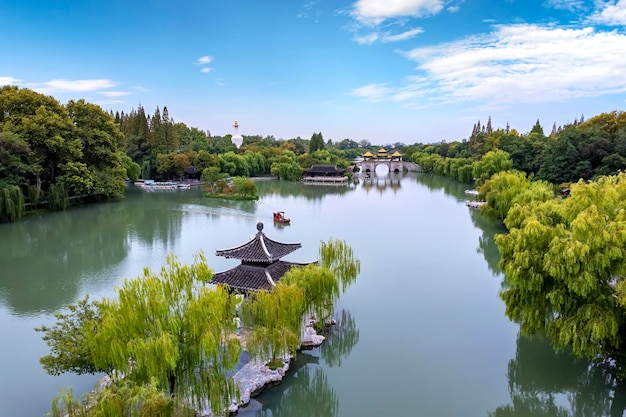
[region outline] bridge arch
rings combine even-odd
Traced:
[[[363,155],[363,159],[356,164],[360,171],[364,173],[373,173],[379,165],[384,165],[388,167],[390,173],[401,173],[404,171],[417,171],[421,170],[419,166],[411,162],[403,161],[403,155],[397,151],[396,151],[389,155],[385,148],[380,148],[375,156],[369,150]]]

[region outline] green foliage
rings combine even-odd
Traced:
[[[36,204],[42,194],[47,197],[49,209],[66,209],[70,197],[100,194],[109,197],[119,197],[123,195],[125,173],[121,163],[120,152],[123,137],[112,117],[98,106],[87,103],[83,100],[69,101],[65,107],[53,98],[25,89],[14,87],[3,87],[0,91],[0,170],[0,184],[11,184],[20,186],[23,191],[37,189],[30,202]]]
[[[50,327],[44,325],[34,330],[43,333],[43,339],[50,348],[52,353],[40,358],[40,363],[49,375],[59,375],[63,373],[88,374],[94,374],[100,372],[110,372],[111,368],[105,367],[99,368],[95,366],[87,340],[86,327],[87,323],[99,323],[100,314],[97,302],[89,302],[90,297],[86,296],[76,304],[69,305],[67,313],[55,313],[56,322],[54,326]]]
[[[78,162],[70,162],[60,165],[59,167],[63,174],[57,178],[57,181],[62,184],[69,195],[78,196],[88,195],[92,194],[95,188],[95,180],[93,177],[86,164]]]
[[[76,400],[71,390],[61,391],[53,401],[51,417],[111,417],[115,416],[134,417],[194,417],[197,413],[188,403],[176,397],[172,397],[159,390],[155,381],[141,386],[130,384],[123,380],[114,385],[100,391],[89,394],[81,401]]]
[[[487,202],[481,209],[487,214],[500,219],[505,219],[510,209],[516,204],[528,204],[534,201],[542,202],[554,197],[553,186],[545,181],[539,181],[531,182],[525,173],[517,171],[503,171],[494,174],[481,186],[478,189],[480,193],[479,198]]]
[[[481,185],[494,174],[503,171],[509,170],[512,166],[512,162],[509,156],[506,152],[499,150],[487,152],[480,160],[474,164],[473,173],[477,185]]]
[[[143,276],[133,280],[127,280],[117,291],[117,299],[105,299],[100,303],[101,321],[86,325],[91,354],[97,367],[112,367],[116,371],[113,375],[115,381],[118,375],[123,375],[123,379],[139,386],[155,383],[158,390],[176,396],[179,400],[188,399],[197,407],[208,398],[215,413],[222,410],[236,394],[234,383],[225,376],[238,362],[241,347],[238,339],[229,336],[233,330],[232,317],[234,310],[233,301],[225,288],[210,288],[204,285],[210,280],[212,274],[203,255],[199,254],[192,265],[183,265],[173,256],[168,256],[167,263],[157,274],[146,268]]]
[[[355,279],[360,270],[360,261],[354,258],[352,250],[344,241],[331,239],[327,242],[322,242],[320,249],[320,264],[291,268],[272,290],[256,292],[247,297],[243,305],[244,318],[252,326],[247,346],[256,357],[276,359],[294,353],[299,346],[304,316],[314,316],[319,320],[323,320],[331,316],[339,296]]]
[[[216,182],[220,179],[227,178],[228,174],[219,172],[221,171],[219,167],[209,167],[205,169],[204,169],[202,173],[202,180],[206,182],[208,182],[212,184]]]
[[[326,268],[332,272],[338,280],[341,286],[342,291],[352,284],[360,271],[360,261],[354,257],[352,248],[343,240],[331,239],[329,241],[321,243],[320,252],[320,263],[322,267]]]
[[[309,153],[313,153],[316,151],[325,149],[325,145],[323,137],[321,132],[317,133],[313,133],[309,143]]]
[[[271,166],[271,174],[279,179],[283,179],[289,181],[296,181],[301,178],[303,171],[302,167],[297,161],[296,155],[291,151],[283,150],[278,158]]]
[[[24,197],[20,188],[15,185],[4,185],[0,184],[0,223],[13,222],[19,220],[24,214]]]
[[[53,184],[50,188],[48,195],[48,207],[52,210],[65,210],[69,205],[69,196],[63,182]]]
[[[418,164],[424,172],[433,172],[439,175],[443,175],[448,176],[462,182],[469,183],[473,182],[474,161],[468,158],[455,158],[443,157],[437,153],[432,154],[417,151],[411,155],[411,160]]]
[[[204,195],[205,197],[214,198],[221,198],[235,200],[254,200],[258,199],[258,194],[255,182],[249,179],[242,177],[235,177],[230,182],[223,179],[228,174],[217,174],[221,176]],[[208,169],[207,175],[212,175],[216,172],[210,168]]]
[[[27,142],[18,135],[10,132],[0,132],[0,184],[23,186],[28,186],[30,179],[34,177],[40,172],[41,168],[34,160],[32,152]]]
[[[556,348],[571,347],[575,355],[615,360],[621,377],[625,375],[624,355],[620,351],[626,342],[623,279],[626,273],[626,174],[621,173],[615,176],[603,177],[595,182],[571,184],[571,197],[513,206],[509,211],[505,223],[510,232],[495,239],[502,255],[501,265],[510,286],[500,294],[505,302],[507,316],[520,324],[523,335],[545,332]]]
[[[141,166],[133,161],[130,157],[125,154],[121,154],[120,159],[126,171],[126,177],[133,181],[133,182],[138,180],[141,173]]]
[[[233,186],[236,190],[235,192],[245,197],[250,198],[257,199],[258,195],[257,188],[255,182],[249,179],[242,177],[234,177],[233,180]]]
[[[191,167],[191,162],[190,162],[187,154],[174,152],[166,154],[157,154],[157,163],[156,172],[167,179],[183,177],[187,169]]]
[[[249,295],[245,300],[242,306],[244,321],[252,325],[247,340],[247,347],[251,355],[261,358],[276,361],[276,359],[283,358],[295,353],[300,344],[300,331],[302,323],[302,317],[306,304],[304,291],[298,286],[279,283],[271,291],[263,290],[257,291]]]

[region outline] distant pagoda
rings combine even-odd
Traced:
[[[232,291],[242,293],[264,289],[271,289],[293,266],[304,266],[310,263],[297,263],[282,261],[281,258],[302,247],[300,243],[284,243],[272,240],[263,233],[263,222],[258,222],[257,227],[257,233],[250,241],[237,247],[226,249],[216,250],[216,255],[241,260],[241,264],[231,269],[214,274],[211,283],[216,284],[227,284]]]

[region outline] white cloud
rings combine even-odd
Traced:
[[[405,31],[399,34],[394,35],[388,34],[384,34],[382,37],[382,42],[385,43],[401,41],[409,39],[415,37],[415,36],[424,32],[423,28],[416,28]]]
[[[362,45],[369,45],[373,44],[376,40],[378,40],[379,36],[377,33],[373,32],[366,35],[361,36],[355,35],[353,39],[358,43]]]
[[[20,81],[21,80],[12,77],[6,76],[0,76],[0,85],[15,85],[19,83]]]
[[[459,11],[460,10],[460,6],[456,5],[458,6],[451,6],[446,9],[449,13],[455,13]]]
[[[547,0],[547,5],[556,9],[567,10],[574,12],[582,10],[586,7],[583,0]]]
[[[305,19],[309,17],[309,13],[313,8],[315,6],[319,3],[319,0],[314,0],[301,5],[304,10],[304,11],[297,14],[298,19],[299,18],[303,18]]]
[[[93,100],[94,104],[97,104],[101,106],[116,105],[122,104],[126,103],[122,100]]]
[[[198,58],[194,65],[205,65],[210,63],[213,61],[213,57],[209,56],[203,56],[199,58]]]
[[[392,34],[388,32],[371,32],[367,34],[363,35],[354,35],[353,40],[362,45],[370,45],[378,41],[385,43],[397,42],[407,40],[412,38],[419,34],[423,33],[424,30],[421,28],[414,28],[403,32],[398,34]]]
[[[107,97],[122,97],[130,94],[129,92],[119,91],[100,91],[99,94],[100,94]]]
[[[91,92],[114,87],[116,83],[109,79],[75,80],[55,79],[41,83],[31,83],[27,84],[27,87],[44,94],[75,92]]]
[[[618,0],[617,2],[613,1],[603,2],[602,1],[597,3],[598,9],[589,19],[593,22],[613,26],[626,26],[626,0]]]
[[[381,101],[388,97],[394,91],[386,86],[386,84],[370,84],[368,85],[357,88],[350,92],[350,95],[363,98],[369,101]]]
[[[444,0],[357,0],[351,13],[353,17],[362,23],[377,25],[388,19],[403,17],[424,17],[434,15],[440,12],[444,6]]]
[[[593,28],[570,29],[525,24],[496,27],[493,33],[463,39],[459,41],[401,52],[406,57],[417,62],[419,74],[408,78],[403,86],[392,88],[385,84],[371,84],[352,91],[352,95],[375,101],[385,100],[404,101],[413,105],[419,99],[421,104],[433,104],[469,102],[500,106],[505,105],[562,101],[582,97],[590,97],[626,92],[626,54],[615,54],[626,49],[626,35],[615,32],[596,32]]]
[[[208,67],[205,67],[200,70],[203,73],[208,73],[213,70],[211,69],[213,68]]]

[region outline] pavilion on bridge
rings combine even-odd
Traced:
[[[387,150],[382,146],[375,155],[368,151],[363,155],[363,161],[369,161],[371,160],[376,161],[402,161],[403,155],[396,150],[390,155]]]
[[[216,250],[216,255],[241,260],[241,264],[231,269],[214,274],[211,283],[216,284],[227,284],[231,291],[245,294],[251,291],[263,289],[269,290],[293,267],[301,267],[311,263],[297,263],[282,261],[281,258],[301,248],[301,243],[284,243],[272,240],[263,233],[263,222],[258,222],[256,235],[246,243],[237,247],[226,249]]]

